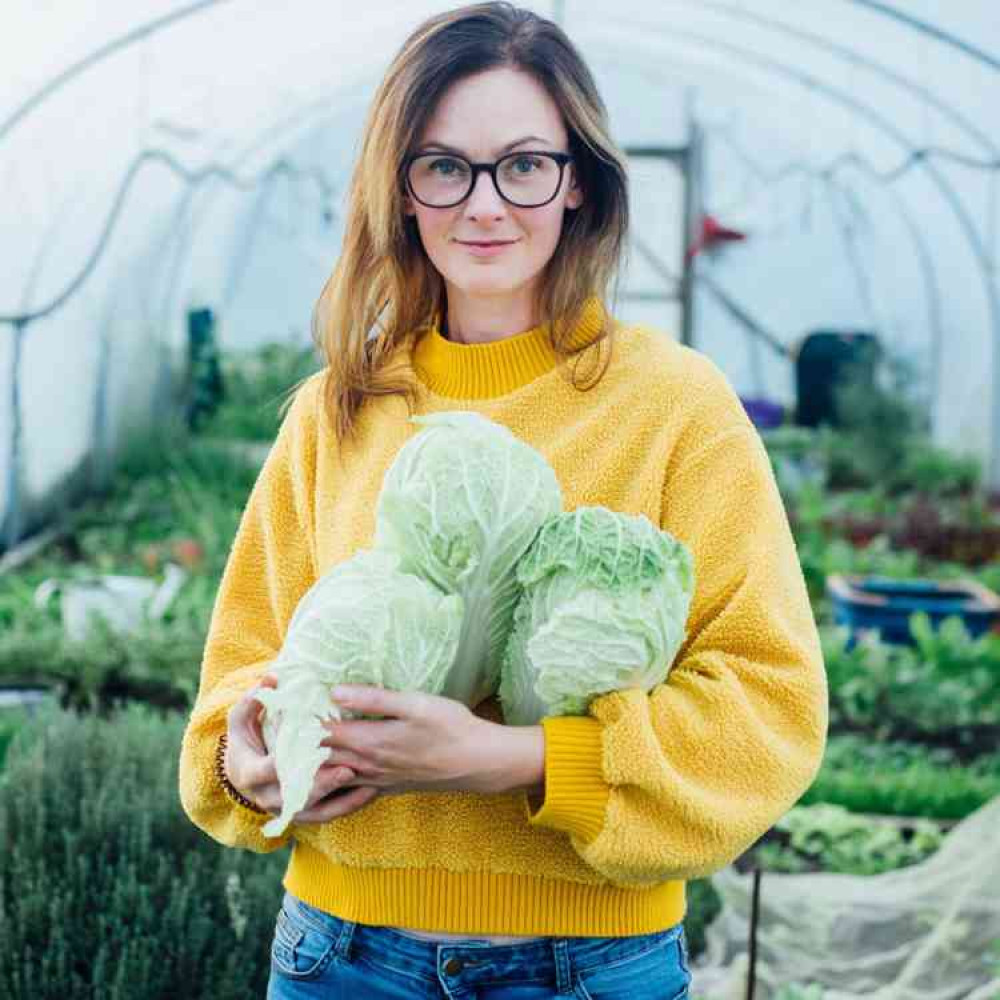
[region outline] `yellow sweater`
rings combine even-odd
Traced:
[[[715,872],[746,850],[792,806],[813,780],[824,752],[828,694],[818,637],[797,555],[766,452],[726,378],[707,357],[648,327],[619,325],[609,368],[596,387],[580,392],[556,362],[541,327],[484,346],[448,342],[433,324],[396,356],[415,374],[422,412],[475,409],[540,451],[558,475],[566,511],[588,503],[644,515],[691,546],[697,578],[688,635],[667,681],[650,691],[613,692],[593,700],[588,717],[545,718],[545,800],[534,812],[525,791],[494,795],[459,792],[383,796],[355,813],[322,825],[293,825],[279,840],[262,836],[263,817],[231,801],[213,774],[214,753],[231,705],[269,669],[299,598],[319,576],[373,542],[375,505],[385,472],[403,443],[418,430],[399,396],[366,402],[357,437],[339,455],[323,406],[320,372],[299,389],[247,503],[217,595],[203,660],[199,692],[182,741],[179,796],[193,823],[224,845],[265,853],[294,842],[283,885],[296,896],[345,920],[465,934],[610,936],[645,933],[669,927],[685,916],[685,880]],[[575,333],[580,344],[589,344],[604,312],[594,298]],[[496,697],[475,709],[484,718],[503,722]]]

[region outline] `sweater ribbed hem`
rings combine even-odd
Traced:
[[[610,788],[603,776],[602,724],[591,717],[545,717],[541,722],[545,735],[545,798],[539,810],[533,813],[525,798],[526,814],[530,823],[564,831],[587,843],[595,838],[603,827]]]
[[[456,872],[438,868],[410,869],[356,868],[339,866],[308,845],[297,841],[282,884],[288,891],[309,904],[345,920],[380,926],[393,925],[471,935],[619,936],[649,933],[671,927],[683,919],[686,907],[684,881],[671,881],[649,888],[626,889],[606,884],[585,884],[526,875],[478,871]]]

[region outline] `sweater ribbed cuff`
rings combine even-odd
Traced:
[[[592,717],[545,717],[541,722],[545,735],[545,798],[539,810],[534,813],[525,798],[527,816],[530,823],[564,831],[585,842],[593,840],[603,828],[610,787],[603,777],[603,763],[602,723]]]

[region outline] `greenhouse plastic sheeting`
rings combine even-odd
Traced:
[[[0,32],[0,548],[45,522],[73,495],[97,484],[132,431],[159,422],[183,375],[189,309],[210,308],[225,349],[307,338],[312,308],[336,260],[343,231],[344,196],[372,93],[397,48],[424,17],[460,4],[438,0],[374,0],[365,4],[231,0],[132,0],[128,3],[22,3],[4,3]],[[696,150],[689,175],[667,157],[630,156],[634,230],[617,315],[689,341],[717,362],[743,396],[793,403],[791,356],[810,329],[869,330],[924,372],[938,442],[980,456],[1000,487],[1000,203],[995,109],[1000,105],[1000,23],[993,0],[883,2],[848,0],[796,5],[778,0],[528,0],[524,5],[559,21],[590,64],[608,106],[614,137],[624,149]],[[748,238],[692,258],[690,308],[680,308],[678,279],[705,213]]]
[[[773,1000],[790,984],[821,984],[823,1000],[1000,1000],[1000,800],[999,796],[954,827],[934,854],[919,864],[875,876],[763,874],[760,888],[755,1000]],[[707,930],[707,951],[695,969],[691,995],[699,1000],[742,1000],[746,995],[748,932],[753,876],[728,867],[711,878],[723,901],[723,911]]]

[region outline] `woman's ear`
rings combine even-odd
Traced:
[[[578,181],[575,171],[571,163],[569,167],[569,184],[565,204],[565,209],[576,209],[583,203],[583,191]]]
[[[403,195],[403,206],[404,214],[410,216],[414,216],[416,213],[412,198],[408,195]]]

